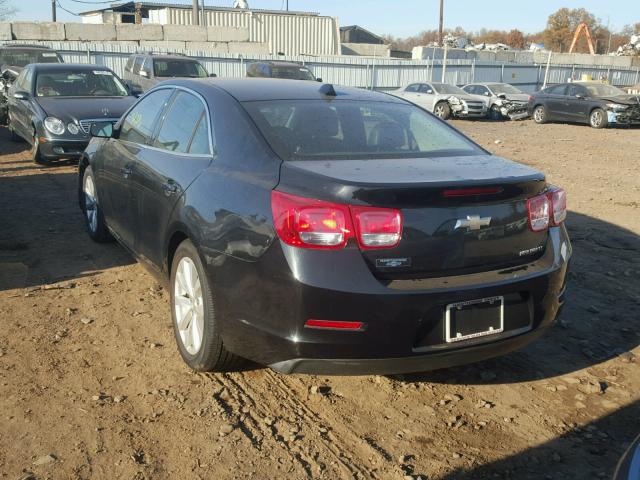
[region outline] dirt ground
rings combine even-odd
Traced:
[[[0,129],[0,479],[303,479],[310,478],[335,479],[587,479],[610,478],[620,455],[640,429],[640,129],[593,130],[585,126],[456,121],[455,125],[493,152],[546,171],[550,181],[567,189],[571,213],[567,221],[574,247],[568,303],[555,329],[519,353],[473,365],[417,375],[344,377],[284,376],[258,366],[230,374],[192,374],[178,355],[171,330],[168,294],[116,244],[94,245],[84,231],[75,193],[76,177],[74,165],[41,168],[31,163],[25,145],[11,143],[5,129]]]

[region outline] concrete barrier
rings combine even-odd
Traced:
[[[63,23],[44,22],[40,23],[28,22],[13,22],[12,27],[13,37],[17,40],[33,40],[56,41],[61,41],[65,40],[65,24]]]
[[[65,29],[66,39],[72,41],[116,41],[116,29],[114,24],[93,24],[71,23],[65,23]]]
[[[343,55],[355,55],[364,56],[383,57],[388,58],[391,54],[391,49],[390,45],[378,44],[352,43],[342,43],[341,46]]]
[[[228,49],[229,53],[240,54],[270,54],[270,48],[268,43],[254,42],[228,42]]]
[[[187,42],[181,41],[154,41],[142,40],[140,42],[140,46],[152,49],[169,50],[176,50],[185,49],[185,43]]]
[[[0,23],[0,40],[12,40],[12,31],[11,24],[9,23]]]
[[[196,51],[201,51],[221,53],[229,53],[228,42],[186,42],[185,50]]]
[[[164,39],[170,41],[206,42],[208,39],[207,32],[207,28],[188,25],[163,25]]]
[[[146,40],[157,41],[165,39],[162,25],[147,25],[125,24],[116,24],[116,38],[120,41],[139,41]]]
[[[211,42],[248,42],[250,37],[249,34],[249,30],[245,28],[241,28],[221,26],[211,26],[207,28],[207,40]]]

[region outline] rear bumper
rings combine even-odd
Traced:
[[[454,366],[500,355],[521,347],[541,335],[554,321],[564,301],[565,282],[571,249],[565,227],[551,229],[546,250],[541,258],[516,268],[458,276],[385,282],[376,279],[364,262],[359,250],[323,251],[290,248],[276,242],[258,262],[221,261],[220,255],[207,257],[209,274],[218,298],[217,309],[226,348],[239,355],[286,373],[358,374],[385,374],[422,371]],[[505,302],[505,332],[451,343],[446,342],[444,313],[448,304],[503,295]],[[359,321],[367,324],[363,331],[336,331],[304,328],[308,319]]]
[[[507,340],[453,350],[406,357],[392,358],[349,359],[315,358],[299,358],[287,360],[269,365],[270,368],[282,373],[330,374],[335,375],[365,375],[376,374],[385,375],[428,371],[472,363],[503,355],[523,347],[541,336],[547,331],[547,327],[541,327]]]

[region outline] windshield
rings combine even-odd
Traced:
[[[7,65],[23,67],[32,63],[62,63],[61,59],[56,52],[21,49],[16,49],[12,48],[10,49],[0,50],[0,65]]]
[[[154,60],[154,73],[155,77],[189,77],[196,78],[207,77],[208,73],[200,63],[194,61],[176,60]]]
[[[385,158],[411,158],[431,156],[470,155],[483,153],[477,146],[456,131],[419,108],[412,105],[381,102],[342,100],[327,101],[323,100],[293,100],[289,101],[270,101],[244,102],[244,106],[276,153],[285,160],[352,159]]]
[[[432,85],[438,94],[457,94],[466,95],[467,93],[459,87],[447,84],[441,84],[437,83]]]
[[[44,72],[37,74],[36,85],[36,96],[41,97],[50,97],[54,96],[63,97],[120,96],[127,96],[128,92],[122,83],[111,71],[105,70],[83,70],[79,71],[66,71]]]
[[[272,77],[275,78],[287,79],[300,80],[310,80],[315,81],[315,78],[311,71],[305,67],[272,67]]]
[[[626,92],[616,87],[610,85],[602,84],[584,84],[584,87],[589,91],[590,95],[595,97],[606,96],[611,96],[626,95]]]
[[[499,93],[510,94],[522,94],[523,92],[517,88],[509,84],[502,83],[498,84],[494,84],[488,85],[489,89],[495,94],[501,94]]]

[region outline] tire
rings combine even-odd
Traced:
[[[107,227],[98,199],[94,176],[92,172],[91,166],[87,166],[84,171],[82,183],[81,206],[84,214],[85,224],[89,235],[96,243],[105,243],[114,240]]]
[[[502,120],[503,116],[498,106],[494,104],[494,105],[491,106],[489,113],[489,117],[490,119],[495,121]]]
[[[537,105],[534,110],[532,117],[536,123],[541,124],[547,123],[548,119],[547,118],[546,108],[542,105]]]
[[[606,112],[600,108],[596,108],[590,113],[589,118],[589,123],[592,128],[601,129],[607,127],[608,123],[608,118]]]
[[[441,101],[436,104],[434,108],[434,115],[443,120],[446,120],[450,118],[451,114],[451,110],[447,102]]]
[[[202,372],[211,371],[229,371],[238,367],[242,359],[226,350],[223,344],[216,315],[214,294],[209,283],[200,256],[191,241],[186,239],[177,248],[171,265],[170,290],[172,320],[176,342],[182,358],[191,369]]]
[[[34,130],[32,140],[32,148],[31,150],[32,160],[35,164],[42,165],[48,165],[49,161],[43,157],[40,151],[39,144],[39,139],[37,134]]]

